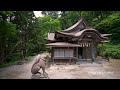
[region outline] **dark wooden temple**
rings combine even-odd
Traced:
[[[98,31],[91,27],[87,25],[84,19],[85,18],[81,18],[79,21],[72,26],[67,29],[61,31],[49,32],[48,34],[48,38],[46,38],[47,43],[46,45],[50,47],[51,47],[52,51],[51,52],[51,56],[52,60],[54,63],[57,62],[75,62],[81,60],[89,60],[93,61],[96,60],[97,55],[96,50],[96,48],[97,44],[102,43],[108,42],[107,37],[108,36],[112,34],[100,34]]]

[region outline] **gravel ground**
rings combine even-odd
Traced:
[[[68,65],[69,64],[63,65],[55,65],[55,64],[50,66],[50,67],[46,69],[47,74],[48,72],[49,79],[120,79],[120,60],[112,59],[110,59],[110,62],[108,62],[104,60],[99,60],[93,63],[88,62],[84,61],[81,61],[80,64]],[[0,79],[31,79],[32,73],[31,75],[31,70],[30,72],[33,63],[34,63],[36,55],[35,57],[34,55],[34,58],[33,56],[29,62],[25,63],[22,65],[15,65],[7,67],[1,68],[0,69]],[[44,57],[49,54],[48,53],[45,53],[41,54],[41,57]]]

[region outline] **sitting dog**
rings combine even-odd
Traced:
[[[45,73],[45,69],[46,63],[44,59],[40,58],[40,56],[39,54],[36,58],[36,60],[32,66],[31,71],[32,74],[36,74],[38,73],[42,74],[38,71],[42,68],[44,78],[45,77],[47,77],[48,76],[46,72]]]

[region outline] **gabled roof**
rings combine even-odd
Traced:
[[[79,21],[70,27],[62,31],[63,32],[74,32],[74,30],[78,25],[83,24],[84,27],[88,26],[87,25],[85,22],[83,17],[81,17]]]
[[[106,37],[102,36],[98,31],[94,29],[89,27],[90,28],[86,28],[81,31],[80,31],[76,33],[68,33],[60,32],[56,32],[56,34],[61,34],[65,36],[74,37],[74,38],[83,36],[84,33],[89,32],[95,33],[96,36],[101,40],[106,40]]]
[[[81,38],[85,33],[90,32],[91,34],[91,32],[95,34],[100,41],[107,40],[107,37],[105,36],[109,36],[112,34],[101,34],[95,29],[89,26],[88,27],[83,17],[79,20],[79,21],[72,26],[67,29],[60,31],[56,31],[53,33],[49,33],[48,36],[47,40],[54,41],[58,38],[60,37],[64,37],[64,38],[68,37],[75,38],[80,37]],[[83,26],[83,28],[80,27]]]
[[[60,34],[64,35],[73,36],[75,35],[75,33],[71,33],[61,32],[63,31],[59,32],[61,31],[56,31],[56,34]]]
[[[60,34],[65,35],[77,37],[76,36],[80,35],[80,33],[82,33],[87,30],[96,30],[90,27],[86,27],[86,28],[80,31],[74,32],[66,32],[60,31],[56,31],[56,34]]]
[[[75,34],[75,37],[79,37],[80,36],[85,32],[89,30],[90,31],[94,31],[96,29],[88,28],[86,29],[85,29]]]
[[[97,30],[93,29],[86,29],[85,31],[85,29],[75,34],[75,37],[79,37],[86,32],[94,32],[98,37],[98,38],[102,39],[106,39],[106,37],[101,36],[101,35]]]

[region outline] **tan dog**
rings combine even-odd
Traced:
[[[46,61],[45,63],[44,59],[40,58],[40,56],[39,54],[36,58],[36,60],[32,66],[31,71],[32,74],[36,74],[38,73],[42,74],[38,71],[42,68],[44,78],[45,77],[47,77],[48,76],[46,72],[45,73],[45,69]]]

